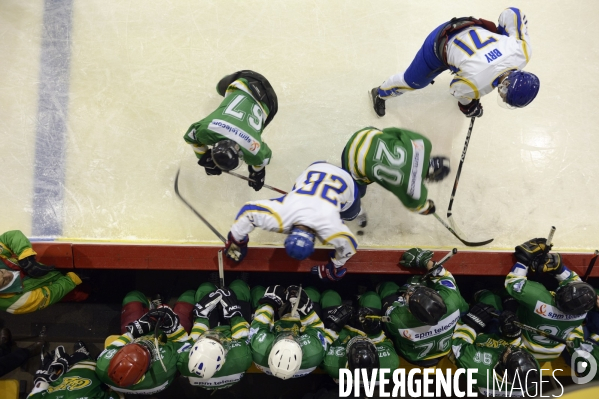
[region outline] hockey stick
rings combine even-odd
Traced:
[[[447,261],[458,252],[457,248],[453,248],[450,252],[445,255],[439,262],[435,264],[436,265],[424,274],[421,280],[424,280],[430,278],[435,272],[441,268],[446,261]]]
[[[246,181],[251,182],[255,182],[255,181],[247,177],[231,171],[222,171],[224,172],[231,175],[239,178]],[[288,193],[275,187],[264,184],[263,187],[267,188],[284,195],[288,194]]]
[[[179,192],[178,185],[178,181],[180,172],[180,168],[177,172],[174,185],[174,189],[176,194],[179,198],[196,216],[200,218],[209,229],[224,243],[226,243],[226,239],[199,213],[183,198]]]
[[[586,282],[591,273],[593,269],[597,259],[599,255],[599,250],[595,250],[593,258],[591,260],[583,278],[583,282],[584,280]]]
[[[295,316],[297,313],[299,318],[299,314],[297,312],[301,296],[302,290],[302,286],[300,283],[298,294],[295,302],[292,307],[291,314],[292,317],[297,317]]]
[[[461,174],[462,169],[465,159],[471,135],[473,128],[474,122],[476,118],[472,116],[469,128],[467,134],[459,165],[455,179],[447,212],[447,218],[451,226],[450,231],[461,241],[466,245],[468,245],[458,236],[464,236],[463,232],[460,230],[453,219],[452,210],[453,203],[456,192]],[[485,241],[485,244],[489,243],[494,240],[492,239]],[[477,245],[469,245],[472,246],[479,246]]]
[[[222,289],[225,285],[224,280],[224,274],[223,255],[223,251],[219,249],[218,254],[218,262],[219,276],[219,280],[220,286]]]
[[[477,246],[482,246],[488,244],[494,240],[495,239],[490,239],[485,241],[479,242],[475,242],[467,241],[463,239],[439,216],[435,213],[433,213],[433,214],[438,221],[451,233],[460,241],[465,245],[474,247]]]

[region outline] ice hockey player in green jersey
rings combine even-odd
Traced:
[[[262,75],[250,70],[242,70],[226,76],[220,80],[216,87],[217,93],[225,98],[216,110],[203,119],[191,125],[183,139],[192,146],[196,155],[199,159],[198,164],[205,168],[207,175],[219,175],[224,171],[233,170],[240,166],[243,160],[248,165],[249,177],[252,181],[248,185],[257,191],[261,189],[264,183],[265,175],[265,168],[269,163],[272,156],[272,151],[262,139],[261,135],[265,127],[271,122],[278,110],[278,104],[277,97],[269,81]]]
[[[597,302],[595,308],[587,313],[584,326],[583,327],[584,335],[581,334],[579,329],[575,329],[568,338],[569,344],[567,347],[570,358],[574,358],[574,364],[570,363],[576,374],[579,379],[588,379],[594,381],[599,381],[599,371],[593,377],[588,374],[592,372],[592,368],[587,365],[594,360],[595,364],[599,365],[599,290],[595,289],[598,296]],[[578,384],[584,383],[579,381]]]
[[[309,286],[305,289],[295,286],[290,286],[286,289],[279,285],[266,287],[254,286],[251,291],[252,303],[255,310],[254,317],[250,327],[250,342],[253,360],[256,366],[265,373],[285,380],[291,378],[303,377],[311,372],[321,363],[327,348],[332,342],[331,337],[326,333],[324,325],[314,309],[314,303],[319,301],[320,293]],[[278,320],[274,320],[283,306],[282,315]],[[295,304],[299,300],[295,314],[291,304]]]
[[[249,333],[250,305],[250,290],[247,284],[241,280],[235,280],[227,287],[218,288],[211,283],[203,283],[196,292],[189,291],[183,295],[188,296],[196,303],[193,309],[194,324],[190,336],[191,347],[186,347],[179,355],[178,369],[182,375],[188,378],[190,384],[211,390],[227,388],[240,381],[247,369],[251,366],[252,358],[248,340]]]
[[[351,137],[346,145],[342,155],[342,168],[349,172],[358,185],[361,197],[366,194],[367,185],[375,182],[394,194],[408,209],[419,214],[428,215],[435,212],[435,203],[429,199],[425,181],[436,182],[443,180],[450,172],[449,159],[444,157],[430,157],[432,146],[430,140],[422,135],[408,130],[393,127],[380,130],[373,127],[368,127],[357,132]],[[366,213],[362,212],[357,220],[361,228],[367,225]]]
[[[27,398],[32,399],[124,399],[124,395],[112,391],[100,381],[95,372],[96,362],[91,359],[89,351],[83,342],[79,341],[75,345],[75,350],[72,355],[68,355],[63,346],[58,346],[52,354],[47,354],[39,370],[35,373],[34,382],[34,388]]]
[[[583,282],[577,274],[563,265],[560,253],[546,253],[546,238],[535,238],[515,247],[515,256],[518,261],[507,276],[505,282],[505,286],[509,294],[517,300],[519,304],[517,315],[521,322],[537,329],[543,330],[564,339],[577,329],[582,336],[581,325],[586,316],[587,312],[595,306],[598,297],[590,285]],[[551,340],[545,337],[525,330],[522,335],[523,346],[539,360],[552,360],[558,357],[564,349],[565,345]],[[526,279],[530,267],[530,270],[553,274],[560,284],[555,293],[548,291],[542,284]]]
[[[399,367],[399,358],[394,348],[392,341],[388,339],[382,329],[381,317],[382,313],[382,305],[381,300],[375,292],[369,291],[359,296],[357,308],[342,304],[342,300],[339,294],[332,290],[322,292],[320,301],[323,315],[323,320],[327,333],[333,338],[333,344],[328,348],[321,367],[338,383],[340,368],[358,369],[367,369],[369,376],[372,369],[389,369],[393,371]],[[379,381],[380,374],[376,373]]]
[[[450,356],[458,368],[471,369],[478,369],[477,373],[473,374],[479,392],[484,396],[497,397],[511,396],[516,397],[532,395],[536,396],[535,388],[539,383],[539,365],[534,356],[521,346],[521,329],[514,323],[518,319],[512,310],[503,309],[495,304],[501,304],[501,299],[486,289],[477,293],[475,297],[477,301],[457,325],[452,338],[452,352]],[[489,326],[495,314],[499,314],[499,333],[489,332]]]
[[[78,285],[82,283],[81,279],[72,271],[64,275],[53,267],[38,262],[30,241],[20,230],[14,230],[0,234],[0,309],[14,314],[21,314],[28,313],[43,309],[61,300]]]
[[[415,283],[407,284],[401,287],[393,282],[384,282],[377,287],[377,292],[382,300],[382,309],[391,320],[384,325],[390,337],[394,340],[395,348],[401,356],[411,363],[423,367],[430,367],[436,365],[451,349],[451,337],[461,314],[468,310],[468,305],[462,297],[452,274],[441,266],[434,271],[430,278],[425,281],[417,278]],[[404,267],[430,270],[436,266],[432,260],[433,252],[415,247],[403,253],[400,263]]]
[[[127,331],[107,347],[98,357],[96,371],[100,380],[116,391],[127,394],[141,394],[148,395],[160,392],[167,388],[173,380],[177,372],[178,354],[188,342],[189,336],[179,322],[179,318],[171,308],[165,305],[161,305],[127,325]],[[155,336],[162,331],[168,339],[164,342]],[[140,302],[148,299],[139,298]]]

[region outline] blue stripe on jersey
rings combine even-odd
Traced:
[[[356,250],[358,248],[358,244],[357,243],[351,235],[345,234],[341,234],[345,237],[348,238],[353,245]]]
[[[236,220],[244,213],[248,211],[254,211],[263,212],[267,213],[272,214],[272,211],[264,207],[257,205],[249,204],[247,204],[242,207],[237,215],[235,220]]]
[[[516,14],[518,21],[517,26],[518,38],[519,40],[523,40],[522,29],[522,18],[519,9],[514,7],[510,7],[509,9],[510,9]]]

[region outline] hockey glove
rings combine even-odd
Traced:
[[[35,254],[22,259],[18,261],[19,265],[27,275],[33,278],[37,278],[45,276],[48,273],[55,270],[55,266],[44,265],[38,262],[37,262]]]
[[[205,168],[206,174],[210,176],[213,175],[218,175],[222,174],[222,170],[215,164],[212,158],[212,151],[210,148],[207,152],[202,155],[198,162],[199,165]]]
[[[531,266],[536,258],[542,256],[546,248],[546,238],[535,238],[515,247],[515,252],[514,254],[518,262],[519,262],[526,266]]]
[[[141,317],[137,320],[130,323],[126,326],[127,332],[129,332],[134,338],[138,338],[142,336],[146,335],[153,331],[155,326],[155,323],[147,313]]]
[[[340,281],[344,276],[347,272],[347,269],[343,267],[338,267],[340,268],[335,267],[333,263],[331,261],[325,265],[312,266],[311,272],[313,275],[317,275],[321,280],[327,280],[335,282]]]
[[[268,304],[277,312],[278,310],[283,304],[285,300],[286,294],[285,290],[282,286],[278,285],[268,286],[262,298],[257,302],[260,304]]]
[[[43,382],[47,383],[51,382],[52,374],[53,374],[52,367],[53,357],[47,354],[44,359],[39,369],[35,372],[34,381],[34,387],[39,383]]]
[[[50,371],[51,371],[49,379],[50,382],[56,381],[60,376],[68,371],[71,365],[70,362],[70,356],[66,352],[64,346],[58,346],[54,352],[54,357],[50,366]]]
[[[458,103],[459,108],[462,113],[467,117],[481,117],[483,114],[483,109],[482,105],[478,99],[474,99],[476,100],[472,100],[469,104],[463,105],[459,102]]]
[[[552,253],[550,254],[546,254],[544,258],[539,256],[532,262],[531,269],[535,272],[549,272],[555,275],[561,274],[565,270],[565,266],[562,264],[561,257],[560,253]]]
[[[332,330],[338,333],[342,330],[344,326],[348,323],[352,316],[353,312],[353,307],[348,305],[340,305],[332,308],[323,309],[323,313],[325,314],[323,321],[325,328]]]
[[[382,299],[382,309],[384,313],[386,313],[389,307],[393,305],[396,302],[405,303],[404,298],[403,296],[398,293],[394,293],[389,295]]]
[[[521,328],[514,323],[518,321],[516,316],[513,312],[507,311],[503,311],[499,318],[499,329],[504,339],[506,339],[508,342],[516,339],[521,336]]]
[[[418,214],[425,215],[430,215],[435,213],[436,209],[434,202],[432,200],[428,199],[422,207],[417,209]]]
[[[169,306],[163,305],[158,308],[149,312],[151,316],[156,317],[159,324],[159,328],[166,334],[171,334],[175,332],[179,328],[180,324],[179,318]]]
[[[400,265],[407,268],[412,268],[427,269],[427,265],[431,260],[434,254],[432,251],[427,250],[423,250],[419,248],[411,248],[403,254],[400,261]]]
[[[265,179],[265,166],[259,167],[255,167],[248,164],[249,178],[254,181],[248,182],[248,185],[256,191],[258,191],[263,187]],[[259,170],[255,170],[255,168],[260,168]]]
[[[242,316],[241,307],[238,303],[236,295],[233,291],[228,288],[224,287],[217,290],[221,297],[220,303],[223,311],[223,317],[228,320],[236,316]]]
[[[486,326],[493,318],[492,313],[496,311],[492,306],[482,303],[478,303],[471,307],[468,313],[462,317],[462,321],[466,324],[471,327],[475,330],[477,334],[481,333]]]
[[[305,317],[314,309],[313,303],[303,288],[299,297],[299,302],[297,310],[301,318]],[[292,308],[298,299],[299,287],[294,285],[288,287],[286,291],[286,300],[290,303]]]
[[[237,262],[241,262],[247,254],[248,249],[247,245],[249,241],[249,236],[244,237],[242,240],[236,240],[230,231],[229,231],[225,245],[225,253],[227,257]]]
[[[200,299],[200,301],[194,305],[193,314],[194,318],[204,318],[208,319],[213,311],[220,302],[221,298],[221,294],[217,290],[212,292],[211,292]]]

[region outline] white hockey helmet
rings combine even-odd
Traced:
[[[269,354],[268,361],[270,370],[273,376],[280,378],[284,380],[291,378],[295,375],[300,368],[302,360],[302,350],[296,336],[291,333],[283,333],[278,336],[275,341]]]
[[[210,329],[202,335],[195,343],[191,349],[189,355],[188,367],[190,372],[195,374],[199,378],[203,380],[209,380],[219,370],[220,370],[225,362],[227,352],[221,343],[221,337],[219,333]]]

